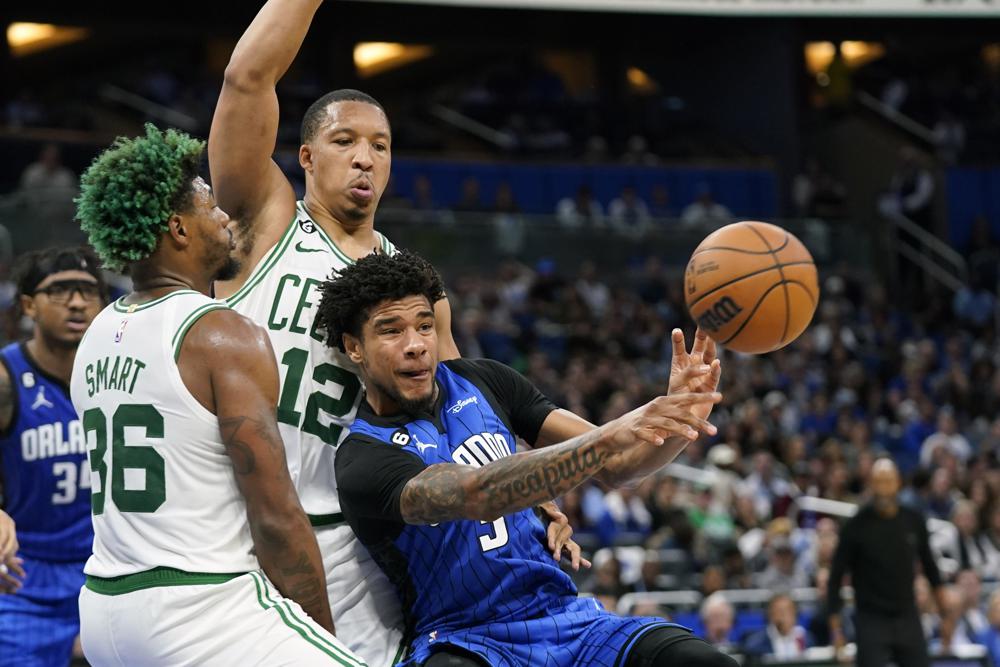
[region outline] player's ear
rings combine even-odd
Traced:
[[[346,354],[354,364],[361,365],[363,358],[361,351],[361,342],[359,338],[347,333],[344,333],[342,338]]]
[[[167,231],[176,245],[181,248],[187,247],[190,241],[190,235],[191,231],[185,221],[184,217],[176,213],[171,215],[168,221],[168,226]]]
[[[35,303],[34,297],[22,294],[20,297],[20,304],[23,313],[31,319],[35,320],[37,311]]]
[[[301,144],[299,151],[299,163],[302,169],[311,173],[313,164],[311,148],[309,144]]]

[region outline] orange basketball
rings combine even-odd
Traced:
[[[809,324],[817,307],[819,292],[817,273],[812,256],[797,237],[776,225],[760,222],[739,222],[725,226],[706,237],[693,253],[685,272],[686,303],[692,317],[704,331],[718,343],[735,351],[758,354],[774,351],[795,340]]]

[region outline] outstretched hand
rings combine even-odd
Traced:
[[[698,327],[690,352],[687,351],[684,333],[676,327],[671,334],[673,352],[668,390],[668,394],[683,393],[712,393],[717,391],[721,376],[721,363],[717,355],[717,344],[702,330]],[[698,402],[691,405],[692,414],[703,421],[711,414],[714,402]]]

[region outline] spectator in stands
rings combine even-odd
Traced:
[[[462,183],[462,194],[460,199],[453,205],[452,210],[461,213],[482,213],[488,210],[484,205],[481,198],[479,180],[474,176],[467,176]]]
[[[581,587],[582,592],[590,593],[601,600],[607,610],[616,610],[618,599],[623,595],[630,592],[630,588],[621,582],[621,564],[613,551],[609,549],[604,551],[606,555],[601,562],[595,562],[592,575]]]
[[[673,207],[670,198],[670,194],[666,185],[662,183],[657,183],[652,187],[649,205],[649,213],[655,219],[660,220],[674,218],[677,212]]]
[[[933,176],[920,154],[914,148],[907,146],[900,150],[898,166],[890,182],[888,192],[880,199],[879,208],[884,215],[902,215],[929,231],[934,232],[933,217],[933,200],[935,193],[935,185]]]
[[[996,321],[997,303],[996,291],[998,286],[987,277],[989,271],[978,265],[975,270],[970,272],[970,279],[968,284],[961,287],[955,294],[952,304],[952,309],[959,320],[977,331],[990,327]]]
[[[715,648],[726,653],[734,653],[738,651],[733,634],[735,617],[735,611],[732,604],[720,593],[716,592],[703,599],[700,609],[700,615],[704,629],[704,639]]]
[[[592,189],[587,184],[582,184],[574,197],[566,197],[558,202],[556,212],[557,218],[563,227],[571,229],[577,229],[585,227],[592,228],[604,227],[604,215],[602,206],[593,196]]]
[[[989,625],[977,638],[977,642],[985,646],[990,657],[993,665],[1000,665],[1000,589],[996,589],[989,595],[987,613]]]
[[[628,140],[626,146],[626,150],[620,159],[624,164],[646,166],[654,166],[660,163],[660,159],[656,154],[649,150],[648,142],[645,137],[638,135],[633,135]]]
[[[904,666],[927,664],[927,654],[914,594],[915,565],[919,558],[923,573],[934,588],[944,620],[941,630],[943,645],[950,646],[954,625],[954,621],[937,565],[931,553],[925,519],[915,511],[899,505],[900,476],[892,459],[881,458],[873,466],[871,478],[871,501],[843,525],[828,584],[826,612],[834,645],[840,650],[846,641],[839,613],[842,606],[840,589],[844,575],[850,573],[855,593],[858,667],[883,667],[892,659]]]
[[[510,256],[517,256],[523,248],[526,231],[526,223],[514,199],[512,188],[508,182],[502,182],[498,185],[493,210],[492,221],[495,237],[495,246],[502,254]]]
[[[27,167],[22,174],[20,180],[20,188],[22,192],[41,198],[59,196],[72,198],[76,191],[78,180],[75,174],[63,165],[60,148],[55,144],[46,144],[39,154],[38,159]]]
[[[625,185],[620,195],[609,204],[608,215],[612,228],[621,234],[633,239],[639,239],[646,234],[650,227],[651,217],[646,203],[638,194],[634,185]]]
[[[949,406],[938,411],[937,431],[931,435],[923,442],[920,453],[920,465],[926,468],[933,468],[940,465],[940,461],[936,460],[935,454],[940,451],[948,452],[956,458],[963,466],[972,456],[972,448],[967,438],[958,431],[958,425],[953,411]]]
[[[982,591],[981,579],[975,571],[970,569],[963,569],[958,572],[955,579],[955,587],[958,593],[959,607],[956,615],[957,621],[954,636],[956,644],[963,643],[977,643],[977,638],[989,629],[989,620],[980,607]]]
[[[845,215],[846,189],[833,176],[821,168],[820,164],[815,158],[809,158],[802,173],[798,174],[792,182],[792,197],[796,216],[829,219],[841,218]]]
[[[932,140],[935,146],[938,158],[947,165],[951,165],[957,162],[965,147],[966,135],[965,126],[957,116],[949,110],[944,110],[932,129]]]
[[[454,222],[454,215],[440,205],[433,195],[433,189],[431,180],[426,174],[418,174],[414,177],[412,202],[410,206],[409,218],[411,222],[416,223],[449,224]]]
[[[752,587],[752,578],[746,566],[746,562],[742,552],[736,545],[733,545],[723,551],[722,556],[722,566],[725,572],[727,589],[742,589]]]
[[[813,645],[813,639],[806,630],[797,623],[797,607],[791,597],[785,593],[778,593],[770,599],[767,609],[768,624],[765,629],[749,635],[744,642],[743,649],[748,656],[762,657],[767,656],[780,660],[789,660],[803,657],[806,649]]]
[[[962,570],[974,570],[981,576],[986,576],[991,570],[989,559],[989,553],[984,546],[983,537],[980,532],[976,506],[970,500],[960,500],[955,504],[950,519],[956,528],[956,536],[955,543],[947,548],[947,554],[954,559]]]
[[[742,491],[752,497],[757,515],[762,518],[771,516],[776,500],[792,496],[795,491],[789,482],[778,474],[772,453],[765,451],[759,451],[753,455],[753,472],[744,480]]]
[[[768,567],[755,577],[755,587],[775,591],[788,591],[794,588],[801,588],[808,587],[809,583],[808,577],[802,569],[798,567],[792,543],[786,536],[780,535],[771,540],[766,549],[768,554]]]
[[[721,227],[733,221],[733,215],[725,206],[714,201],[710,188],[706,185],[702,185],[696,200],[684,209],[681,216],[682,224],[687,227],[711,230]]]
[[[955,481],[950,468],[940,467],[932,471],[928,493],[925,505],[928,516],[946,521],[951,516],[955,503],[960,499],[960,495],[955,486]]]

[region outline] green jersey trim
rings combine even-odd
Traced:
[[[123,300],[127,297],[122,297],[112,303],[114,310],[120,313],[126,313],[136,312],[147,309],[160,304],[169,299],[182,294],[201,294],[194,290],[182,289],[170,293],[164,296],[142,304],[125,304]]]
[[[208,313],[217,310],[229,310],[229,306],[222,303],[214,302],[203,305],[196,309],[185,318],[172,340],[171,344],[174,350],[174,361],[176,362],[179,358],[183,341],[191,327],[203,316]]]
[[[314,622],[301,618],[286,599],[274,600],[271,596],[270,587],[259,572],[251,572],[250,574],[255,583],[258,602],[263,609],[276,611],[286,626],[294,630],[305,640],[326,654],[345,667],[367,667],[365,663],[352,655],[342,647],[318,633],[313,626]]]
[[[193,573],[167,567],[157,567],[150,570],[132,574],[108,578],[86,575],[85,586],[93,592],[105,595],[119,595],[155,587],[189,585],[200,585],[221,584],[248,573],[244,572],[234,573]]]
[[[263,279],[280,258],[290,244],[297,226],[298,213],[296,212],[283,235],[270,251],[263,257],[242,287],[224,300],[227,305],[233,307],[248,295]]]

